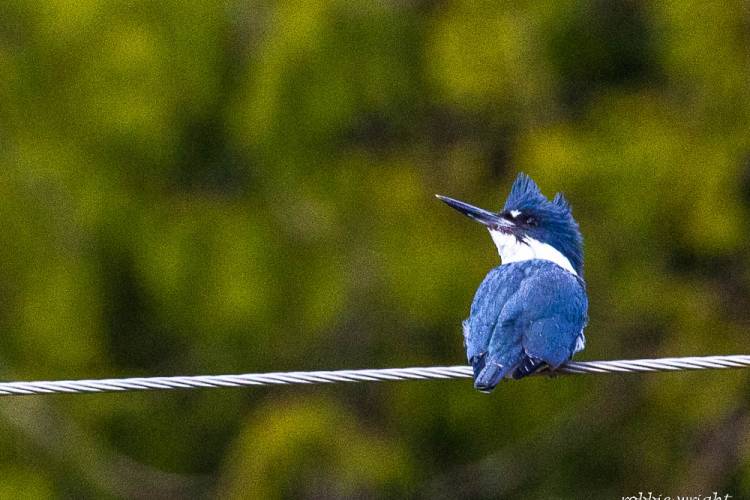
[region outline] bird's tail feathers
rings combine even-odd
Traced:
[[[476,379],[485,367],[487,353],[483,352],[474,356],[470,359],[470,363],[472,367],[473,371],[473,375],[475,379]]]
[[[492,359],[486,360],[484,355],[482,358],[482,367],[478,371],[478,365],[473,364],[475,376],[474,381],[474,388],[482,392],[489,393],[495,388],[506,375],[513,372],[517,365],[504,365]]]

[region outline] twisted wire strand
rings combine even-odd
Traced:
[[[472,369],[468,366],[443,366],[439,367],[423,367],[321,371],[305,371],[226,375],[182,376],[114,379],[11,382],[0,382],[0,396],[39,395],[43,394],[64,393],[76,394],[87,393],[213,388],[252,386],[362,382],[472,378]],[[715,356],[580,362],[570,361],[558,368],[554,374],[581,374],[632,373],[740,368],[750,367],[750,355],[721,355]],[[537,371],[535,375],[551,374],[547,367]]]

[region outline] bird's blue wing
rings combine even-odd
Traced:
[[[523,268],[517,265],[501,265],[491,270],[478,288],[473,301],[469,318],[463,322],[464,340],[468,360],[473,367],[475,376],[483,369],[489,344],[497,325],[502,310],[507,301],[519,288],[525,276]]]
[[[483,309],[494,313],[499,308],[489,340],[480,352],[481,363],[472,362],[475,374],[475,387],[481,390],[491,390],[503,378],[508,375],[519,378],[532,373],[545,363],[555,368],[570,358],[574,352],[587,320],[587,301],[584,283],[581,279],[549,261],[533,260],[507,265],[521,271],[520,283],[512,282],[503,293],[495,294],[498,300],[493,309]]]
[[[575,353],[576,347],[583,335],[583,330],[587,322],[588,303],[584,283],[580,278],[553,265],[545,266],[534,273],[522,284],[519,295],[527,297],[526,304],[516,324],[522,331],[524,355],[542,361],[555,370]]]

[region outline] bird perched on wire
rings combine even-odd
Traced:
[[[531,374],[546,365],[553,371],[585,347],[584,327],[587,323],[588,302],[583,274],[583,260],[582,237],[577,223],[572,215],[571,206],[560,192],[552,201],[548,200],[529,176],[521,172],[516,179],[501,212],[491,212],[448,197],[437,195],[443,202],[487,227],[500,255],[502,264],[489,272],[476,292],[468,318],[463,322],[464,340],[468,359],[473,368],[475,389],[490,393],[503,378],[519,379]]]

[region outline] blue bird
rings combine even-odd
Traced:
[[[585,347],[584,329],[587,323],[588,302],[583,274],[583,240],[569,203],[560,192],[550,202],[530,177],[522,173],[516,178],[502,211],[495,213],[438,194],[439,199],[455,209],[486,226],[499,252],[502,264],[489,272],[476,292],[468,318],[463,322],[464,340],[468,360],[473,368],[475,389],[490,393],[503,378],[521,379],[546,365],[553,371]]]

